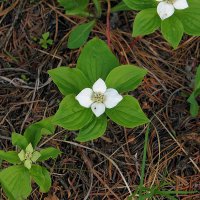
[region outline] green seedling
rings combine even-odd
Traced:
[[[39,44],[40,44],[42,48],[47,49],[48,47],[49,46],[53,44],[53,40],[51,39],[49,39],[50,32],[49,34],[49,32],[45,32],[47,33],[42,34],[42,38],[40,39]]]

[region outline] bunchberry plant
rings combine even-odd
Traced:
[[[190,96],[187,101],[190,103],[190,114],[194,117],[196,117],[198,115],[199,111],[199,105],[197,99],[197,98],[200,94],[200,64],[197,69],[195,80],[194,87],[194,89],[191,95]]]
[[[52,45],[53,44],[53,40],[51,39],[49,39],[50,32],[49,34],[49,32],[45,32],[47,33],[42,34],[42,38],[40,39],[39,44],[40,44],[42,48],[47,49],[49,45]]]
[[[55,128],[50,122],[50,118],[46,119],[31,125],[26,129],[23,135],[15,133],[12,133],[12,144],[17,147],[17,151],[6,151],[0,150],[0,159],[6,161],[13,165],[1,170],[0,173],[0,185],[3,189],[9,200],[23,200],[27,198],[31,193],[32,189],[31,184],[33,180],[40,188],[40,192],[48,192],[51,186],[51,179],[50,174],[47,169],[39,164],[39,162],[42,162],[51,158],[55,159],[61,152],[57,149],[52,147],[48,147],[43,149],[38,149],[37,146],[43,134],[44,135],[53,134]]]
[[[68,130],[80,130],[76,141],[88,141],[102,136],[106,130],[108,118],[120,125],[129,128],[131,128],[148,123],[149,120],[143,112],[137,100],[133,96],[127,95],[127,92],[135,89],[139,86],[147,72],[146,70],[132,65],[120,65],[117,58],[112,53],[105,43],[101,40],[97,38],[94,38],[85,45],[78,60],[76,68],[62,67],[50,70],[49,73],[54,82],[65,97],[61,102],[58,110],[52,120],[53,123],[62,127]]]
[[[160,28],[161,32],[163,36],[169,43],[173,48],[177,48],[182,38],[184,33],[194,36],[199,36],[200,34],[200,1],[198,0],[123,0],[124,4],[122,3],[112,10],[116,11],[119,10],[126,9],[126,6],[133,10],[141,11],[136,15],[133,25],[133,36],[135,37],[140,36],[144,36],[150,34],[154,32]]]
[[[92,13],[89,11],[88,10],[89,0],[58,0],[59,4],[65,9],[65,13],[68,15],[73,15],[78,16],[89,17],[89,22],[78,25],[73,29],[69,35],[67,46],[71,49],[75,49],[80,47],[86,42],[88,38],[90,33],[95,25],[96,21],[96,18],[100,17],[102,12],[100,0],[93,0],[93,3],[95,8],[95,12],[93,13]]]

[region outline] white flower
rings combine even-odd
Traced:
[[[41,155],[38,151],[34,151],[32,145],[30,144],[26,147],[25,151],[23,150],[21,150],[21,151],[18,155],[21,161],[24,162],[24,166],[29,169],[31,169],[32,163],[32,162],[36,162]]]
[[[76,97],[76,99],[80,104],[82,106],[88,108],[92,107],[91,108],[94,114],[98,117],[104,113],[106,108],[110,109],[111,108],[115,107],[123,98],[118,92],[117,90],[111,88],[107,89],[105,82],[101,79],[98,79],[94,84],[92,88],[86,88],[81,91]]]
[[[180,10],[185,9],[189,7],[187,1],[188,0],[156,0],[160,2],[157,7],[157,12],[161,19],[163,20],[167,18],[168,18],[174,14],[175,10],[175,9]]]

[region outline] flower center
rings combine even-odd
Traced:
[[[30,160],[32,157],[32,153],[30,152],[26,152],[25,157],[26,160]]]
[[[92,97],[92,101],[95,102],[99,103],[103,103],[105,98],[103,94],[101,93],[94,93]]]

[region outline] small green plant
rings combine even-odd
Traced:
[[[112,9],[113,11],[126,10],[128,6],[130,9],[140,11],[136,16],[133,25],[133,35],[134,37],[147,35],[152,33],[156,31],[159,27],[163,36],[169,43],[173,48],[177,48],[182,38],[184,33],[194,36],[199,36],[200,34],[200,1],[198,0],[142,0],[144,1],[138,0],[122,0],[124,1]]]
[[[61,152],[57,149],[52,147],[41,149],[37,149],[37,145],[44,134],[45,135],[52,134],[55,128],[50,122],[50,118],[46,119],[31,125],[26,129],[24,135],[12,133],[12,144],[17,147],[18,151],[6,151],[0,150],[0,159],[4,160],[13,165],[7,168],[0,171],[0,184],[7,196],[9,200],[24,200],[30,195],[32,190],[31,183],[33,180],[40,188],[40,192],[48,192],[51,186],[51,178],[48,170],[44,167],[37,163],[42,162],[51,158],[55,159]]]
[[[90,34],[90,33],[94,27],[96,22],[96,18],[100,17],[102,12],[102,10],[100,0],[93,0],[94,7],[96,8],[94,14],[89,12],[88,10],[89,0],[58,0],[59,4],[65,9],[65,13],[68,15],[72,15],[79,16],[89,17],[89,22],[78,25],[73,29],[69,35],[68,41],[67,45],[69,49],[75,49],[81,47],[87,40]]]
[[[148,123],[149,120],[143,112],[137,100],[132,96],[128,95],[122,96],[121,94],[126,93],[135,89],[139,86],[147,72],[146,70],[132,65],[120,65],[117,58],[112,53],[104,42],[98,38],[94,38],[85,45],[78,60],[76,68],[73,69],[68,67],[61,67],[51,70],[48,72],[61,92],[65,97],[61,102],[58,110],[52,120],[53,123],[69,130],[80,130],[77,139],[75,140],[83,142],[98,138],[103,135],[106,130],[107,124],[107,117],[116,123],[127,128],[131,128]]]
[[[190,103],[190,114],[194,117],[196,117],[198,115],[199,111],[199,105],[196,99],[200,94],[200,64],[197,69],[195,80],[194,90],[190,96],[187,101]]]
[[[39,44],[40,44],[42,48],[47,49],[49,45],[52,45],[53,44],[53,40],[51,39],[49,39],[50,32],[49,34],[49,32],[45,32],[47,33],[42,34],[42,38],[40,39]]]
[[[29,80],[29,78],[24,74],[22,74],[21,77],[22,80],[26,82],[30,81]]]

